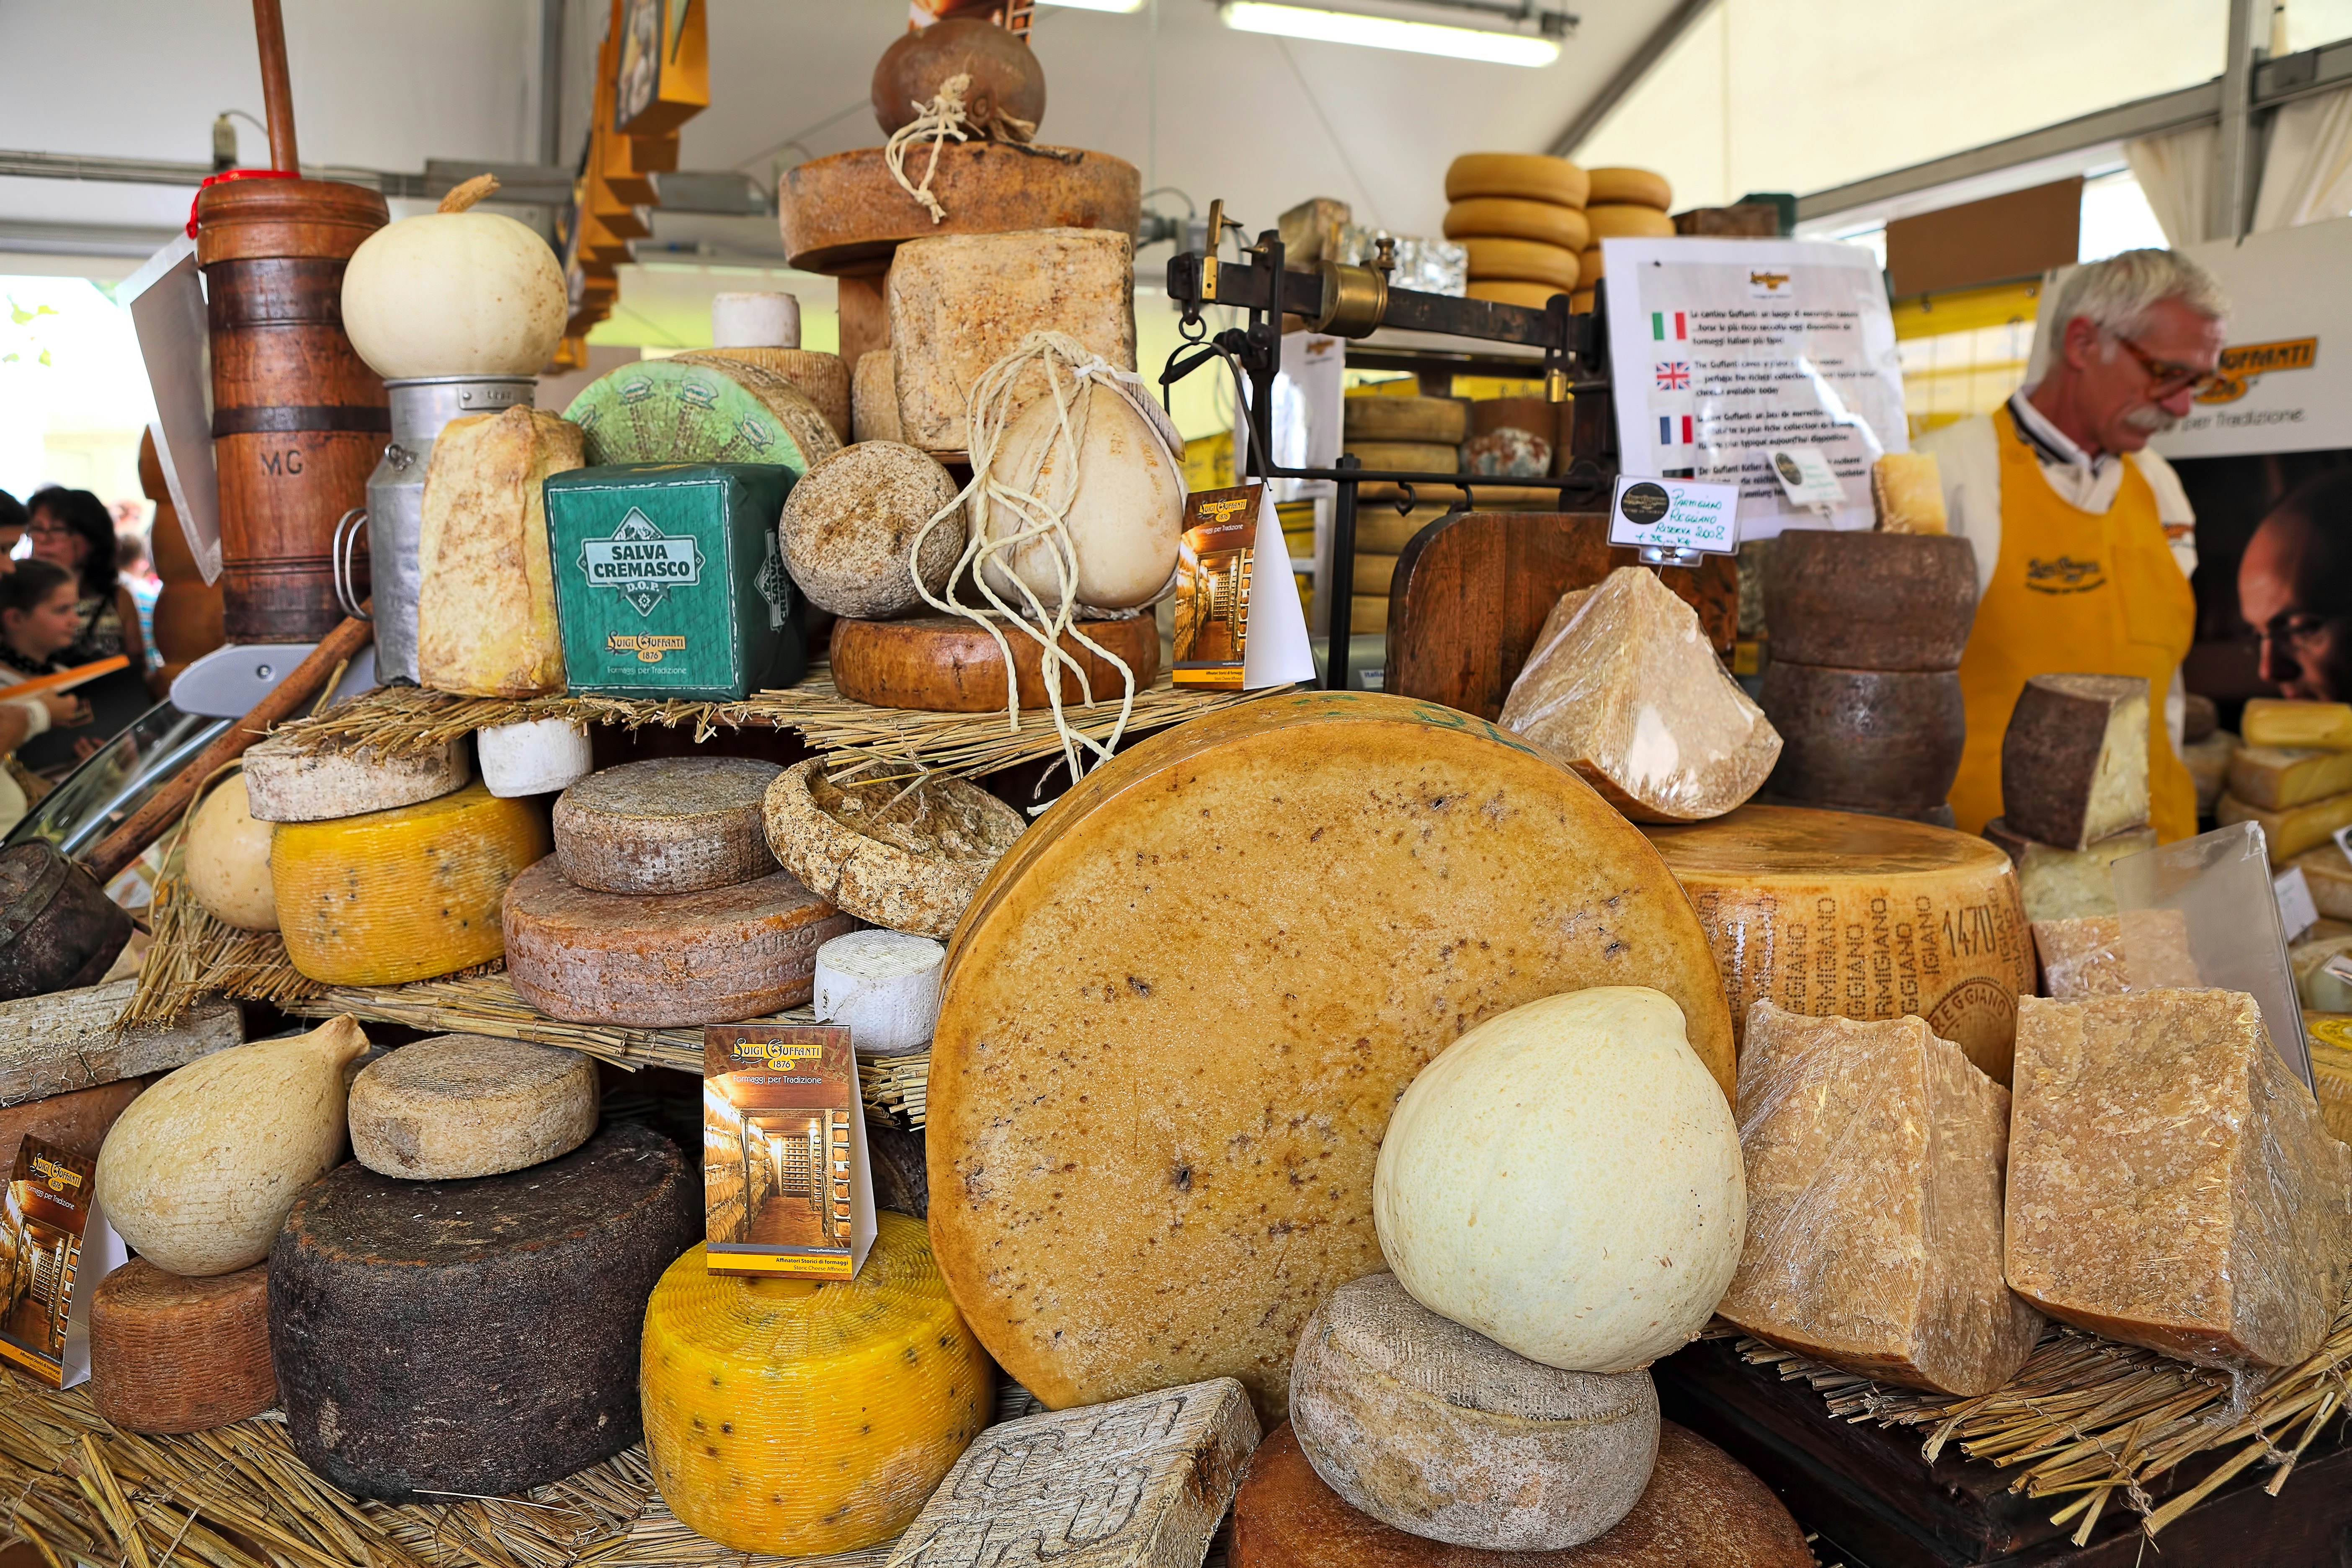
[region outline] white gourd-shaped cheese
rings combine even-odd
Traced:
[[[341,298],[343,324],[354,348],[375,373],[388,379],[453,375],[534,375],[546,365],[562,335],[569,306],[562,267],[545,239],[512,217],[467,210],[497,189],[496,179],[486,174],[451,190],[435,213],[406,218],[378,230],[361,244],[346,266]]]
[[[1111,385],[1091,379],[1069,402],[1086,404],[1075,481],[1054,398],[1039,396],[1015,416],[996,456],[994,473],[1012,488],[1061,508],[1076,558],[1076,601],[1084,605],[1116,609],[1146,605],[1166,585],[1174,568],[1183,524],[1186,487],[1180,454],[1173,458],[1150,421]],[[1050,533],[1001,552],[983,568],[991,587],[1017,609],[1026,605],[1012,579],[1016,574],[1050,611],[1062,602],[1060,544]],[[1004,538],[1028,530],[1032,521],[1009,508],[993,507],[987,513],[991,537]]]

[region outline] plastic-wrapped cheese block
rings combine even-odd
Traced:
[[[597,1126],[599,1094],[594,1061],[578,1052],[536,1043],[472,1035],[443,1035],[404,1046],[363,1067],[352,1084],[347,1112],[354,1156],[372,1171],[413,1180],[446,1180],[491,1175],[539,1164],[569,1152],[586,1141]]]
[[[2075,917],[2034,921],[2032,931],[2043,973],[2043,994],[2066,1000],[2163,987],[2193,988],[2201,984],[2193,956],[2189,950],[2186,917],[2179,910],[2156,910],[2134,912],[2131,944],[2126,948],[2123,919],[2114,915]]]
[[[1268,1436],[1254,1456],[1234,1505],[1230,1568],[1815,1568],[1805,1535],[1765,1484],[1713,1445],[1675,1425],[1661,1423],[1656,1466],[1639,1502],[1617,1527],[1591,1543],[1557,1552],[1498,1554],[1433,1542],[1387,1526],[1346,1504],[1316,1473],[1286,1423]]]
[[[2001,745],[2002,814],[2011,833],[2074,850],[2148,821],[2149,716],[2147,681],[2137,677],[2053,673],[2030,679],[2017,701]]]
[[[923,532],[933,518],[956,500],[959,487],[937,460],[915,447],[891,441],[867,440],[845,448],[818,464],[794,486],[786,500],[781,526],[785,562],[793,580],[815,606],[845,617],[883,620],[925,604],[916,589],[916,576],[936,596],[950,584],[965,547],[967,533],[961,511]],[[919,558],[912,553],[919,534],[924,544]]]
[[[2215,818],[2221,826],[2252,820],[2263,827],[2272,865],[2282,866],[2298,855],[2326,843],[2337,830],[2352,824],[2352,791],[2303,805],[2277,809],[2257,807],[2224,792],[2216,805]]]
[[[249,1418],[277,1405],[277,1388],[269,1353],[267,1268],[260,1263],[223,1275],[194,1279],[173,1275],[142,1258],[131,1259],[97,1283],[89,1312],[90,1397],[100,1415],[123,1430],[156,1434],[200,1431]]]
[[[678,894],[730,886],[773,875],[778,866],[767,847],[761,814],[766,789],[782,770],[774,763],[745,757],[688,756],[646,759],[600,771],[564,790],[552,809],[552,827],[557,863],[566,880],[581,888],[612,893]]]
[[[2241,722],[2244,744],[2251,747],[2352,749],[2352,704],[2253,698],[2245,704]]]
[[[1545,747],[1630,817],[1647,822],[1689,822],[1720,816],[1745,803],[1768,778],[1780,751],[1780,737],[1717,659],[1694,611],[1646,569],[1614,570],[1598,587],[1567,593],[1551,612],[1502,709],[1499,723]]]
[[[2017,870],[2024,909],[2029,921],[2039,921],[2114,914],[2116,910],[2110,868],[2116,859],[2157,848],[2158,839],[2152,827],[2134,827],[2095,841],[2079,849],[2064,848],[2024,837],[2009,830],[2006,818],[1996,817],[1986,825],[1983,836],[2008,855]]]
[[[270,1342],[289,1436],[301,1461],[331,1483],[356,1495],[402,1501],[514,1493],[570,1476],[634,1445],[640,1438],[639,1341],[648,1299],[666,1268],[702,1235],[701,1185],[668,1139],[640,1126],[617,1124],[551,1163],[505,1174],[447,1182],[407,1182],[348,1163],[303,1191],[269,1255]]]
[[[1397,1098],[1423,1066],[1472,1025],[1529,1001],[1596,984],[1654,986],[1682,1008],[1694,1048],[1728,1097],[1731,1028],[1706,942],[1689,903],[1636,831],[1572,774],[1507,731],[1423,703],[1372,694],[1297,693],[1240,707],[1164,731],[1112,758],[1076,784],[997,864],[952,942],[928,1089],[932,1231],[942,1269],[977,1333],[1006,1371],[1055,1408],[1228,1374],[1244,1381],[1262,1412],[1285,1408],[1289,1359],[1306,1317],[1335,1287],[1381,1267],[1370,1200],[1378,1147]]]
[[[892,930],[940,938],[949,936],[992,867],[1023,836],[1026,824],[1020,814],[971,783],[938,776],[909,791],[900,781],[835,781],[819,757],[788,768],[770,787],[764,809],[770,846],[783,866],[847,913]]]
[[[2027,998],[2021,1003],[2008,1194],[2006,1273],[2014,1289],[2051,1315],[2102,1335],[2207,1366],[2290,1366],[2317,1350],[2343,1293],[2347,1240],[2352,1242],[2352,1150],[2326,1133],[2315,1100],[2272,1047],[2252,997],[2228,991],[2165,989],[2071,1002]]]
[[[853,1282],[752,1279],[709,1273],[699,1245],[670,1265],[643,1306],[642,1397],[646,1453],[657,1489],[678,1520],[735,1551],[796,1557],[851,1552],[889,1540],[908,1526],[990,1415],[992,1373],[944,1288],[919,1222],[885,1212],[867,1258]]]
[[[2352,751],[2259,747],[2244,747],[2234,752],[2228,772],[2228,793],[2248,805],[2272,809],[2290,808],[2352,791]]]
[[[370,750],[310,750],[298,745],[290,736],[279,735],[261,741],[244,752],[244,777],[251,816],[269,823],[312,823],[351,817],[431,801],[465,788],[472,776],[465,749],[457,742],[394,754]]]
[[[2292,858],[2292,865],[2303,870],[2315,906],[2323,917],[2339,920],[2352,920],[2352,859],[2332,843],[2305,851]]]
[[[1716,1311],[1756,1337],[1880,1381],[1971,1397],[2001,1386],[2025,1363],[2042,1328],[2042,1318],[2009,1289],[2002,1276],[2002,1193],[2011,1096],[1916,1016],[1865,1023],[1795,1016],[1761,1001],[1749,1012],[1740,1063],[1738,1111],[1748,1206],[1747,1242],[1737,1274]]]
[[[1433,1541],[1495,1551],[1549,1551],[1583,1543],[1612,1528],[1641,1499],[1657,1454],[1657,1398],[1647,1371],[1602,1375],[1561,1371],[1525,1359],[1418,1303],[1391,1273],[1381,1272],[1344,1285],[1316,1310],[1303,1331],[1290,1375],[1290,1421],[1316,1472],[1348,1503],[1389,1525]]]
[[[565,679],[542,487],[547,476],[583,466],[582,431],[555,414],[519,405],[498,414],[465,416],[449,422],[433,445],[425,482],[418,559],[421,579],[417,606],[417,679],[427,689],[476,697],[527,698],[562,692]]]
[[[1879,530],[1890,533],[1917,535],[1945,535],[1948,529],[1937,458],[1932,452],[1887,453],[1874,461],[1871,474],[1871,489]]]
[[[1759,999],[1810,1016],[1887,1019],[1916,1013],[1997,1081],[2007,1082],[2018,994],[2032,990],[2035,963],[2014,874],[2005,855],[1979,837],[1889,817],[1752,805],[1710,824],[1645,830],[1690,897],[1709,935],[1736,1025]]]

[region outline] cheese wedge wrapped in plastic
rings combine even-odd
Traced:
[[[1715,818],[1744,804],[1765,783],[1781,752],[1781,739],[1766,717],[1718,662],[1694,611],[1646,569],[1616,569],[1597,587],[1567,593],[1554,608],[1504,704],[1499,723],[1543,746],[1635,822],[1676,823]]]
[[[541,486],[548,476],[584,466],[580,427],[552,414],[520,405],[499,413],[453,419],[434,444],[422,500],[417,660],[419,682],[430,689],[467,696],[522,698],[562,693],[566,682]]]

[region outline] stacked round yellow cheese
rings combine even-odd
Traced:
[[[1447,174],[1446,193],[1450,205],[1443,233],[1468,248],[1469,297],[1541,309],[1554,294],[1577,290],[1582,280],[1579,257],[1593,241],[1585,209],[1590,184],[1586,172],[1563,159],[1524,153],[1466,153],[1454,160]]]
[[[1585,214],[1591,231],[1590,243],[1580,258],[1580,309],[1591,309],[1592,287],[1604,273],[1601,240],[1612,237],[1672,237],[1677,231],[1668,212],[1672,198],[1671,184],[1662,175],[1648,170],[1626,167],[1611,167],[1590,170],[1590,193]]]

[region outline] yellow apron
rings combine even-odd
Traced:
[[[2164,718],[2168,687],[2194,637],[2194,597],[2166,542],[2152,489],[2135,463],[2125,458],[2121,489],[2106,514],[2087,513],[2056,495],[2006,406],[1993,413],[2000,478],[2000,555],[1980,604],[1959,670],[1969,730],[1962,764],[1949,797],[1960,829],[1974,833],[2000,813],[2000,745],[2023,683],[2033,675],[2066,672],[2142,676],[2148,681],[2151,822],[2165,843],[2195,834],[2195,785],[2169,742]]]

